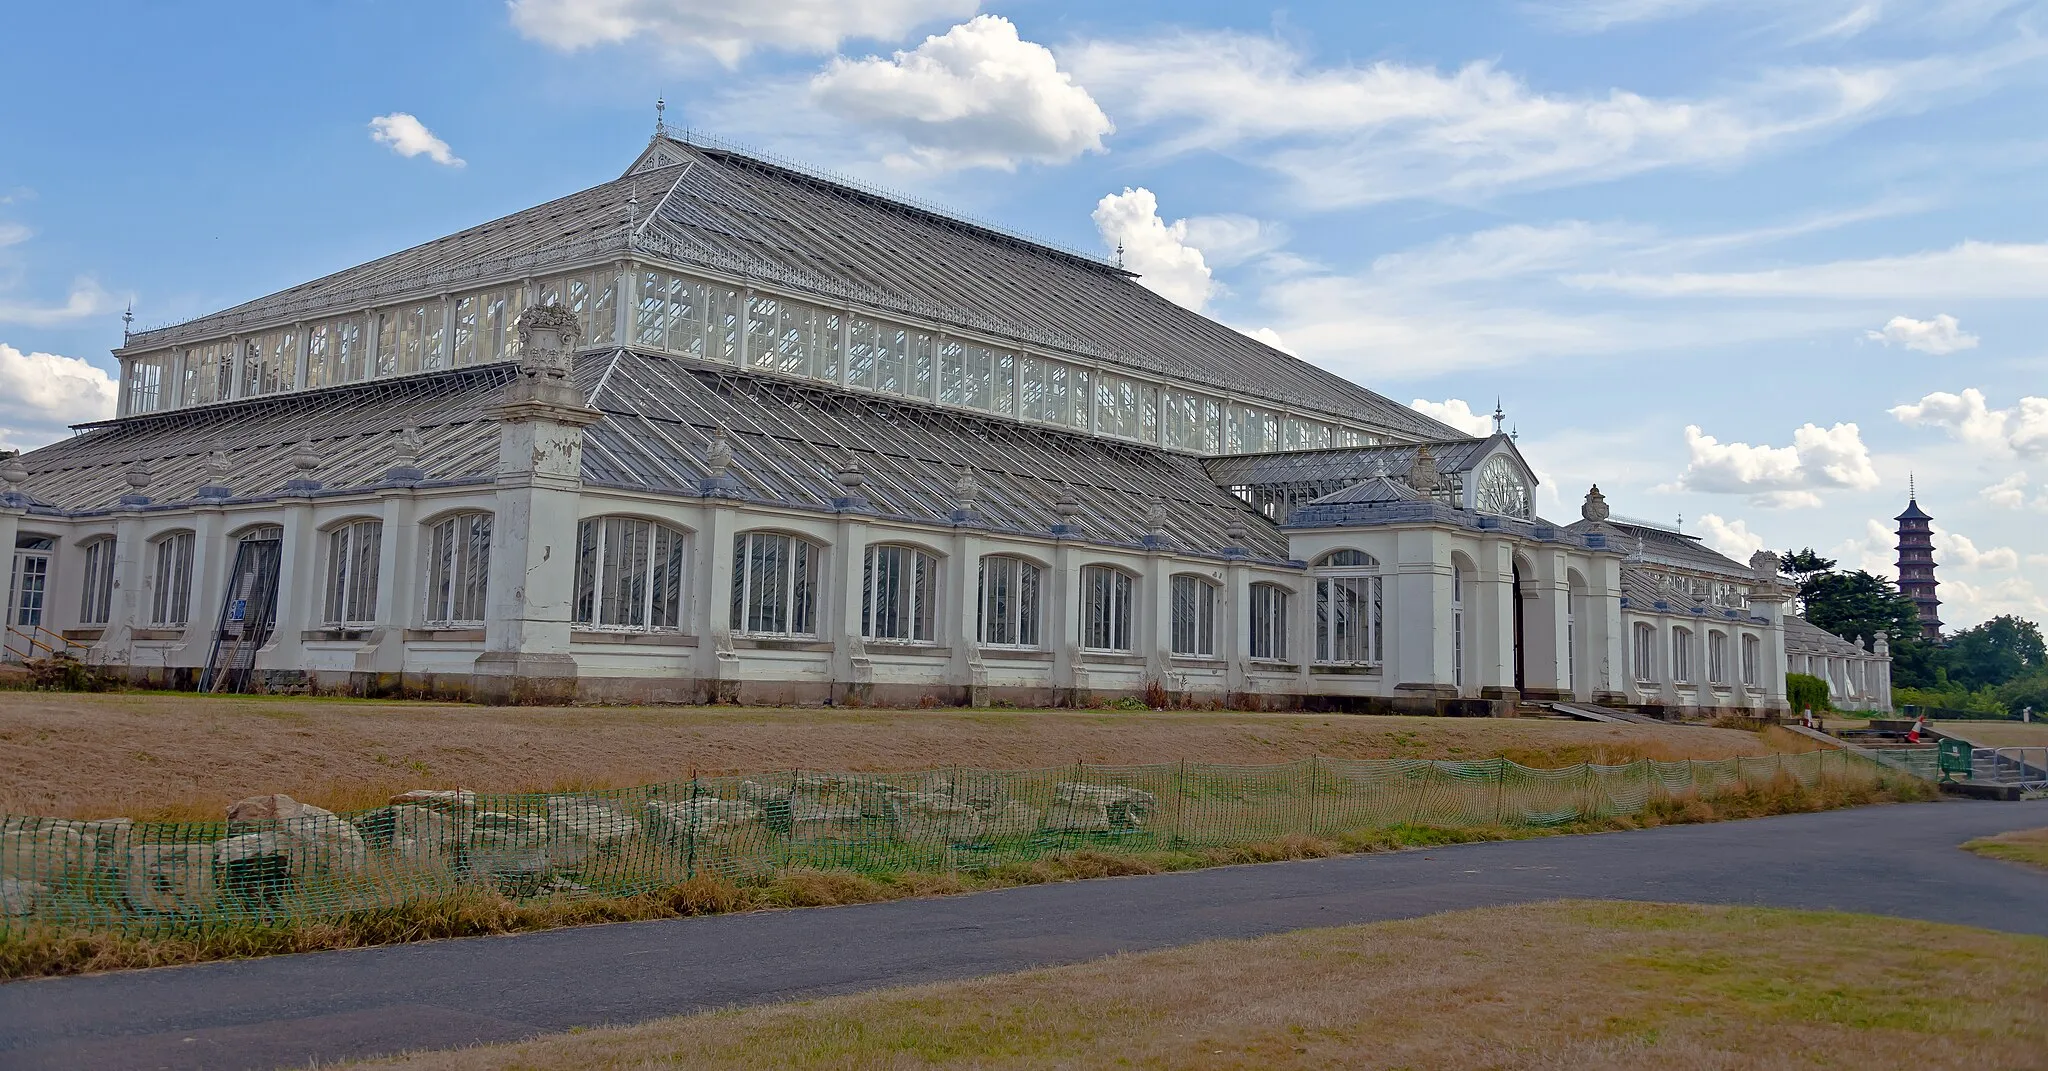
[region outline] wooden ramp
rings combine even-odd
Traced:
[[[1583,720],[1607,723],[1646,724],[1662,725],[1671,724],[1658,719],[1635,713],[1586,703],[1549,702],[1540,705],[1558,713]]]

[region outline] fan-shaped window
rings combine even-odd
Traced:
[[[1478,511],[1526,519],[1531,513],[1531,495],[1529,486],[1517,466],[1505,456],[1496,455],[1483,464],[1476,473],[1475,504]]]
[[[429,627],[480,627],[485,619],[493,515],[473,512],[453,515],[430,525],[428,534],[425,621]]]
[[[1339,550],[1323,556],[1314,565],[1316,589],[1316,660],[1321,663],[1347,665],[1376,665],[1382,661],[1383,582],[1376,559],[1357,550]]]
[[[1215,657],[1215,642],[1216,586],[1199,577],[1183,575],[1171,579],[1171,623],[1170,649],[1172,654],[1193,657]]]
[[[612,630],[676,630],[683,627],[683,589],[686,554],[686,533],[666,525],[629,517],[588,518],[578,524],[577,570],[572,622],[581,627]]]
[[[913,547],[883,544],[867,548],[863,590],[862,634],[865,639],[922,643],[933,642],[939,566],[936,556]]]
[[[815,636],[817,597],[823,549],[807,540],[774,532],[749,532],[736,535],[733,592],[733,623],[737,632],[766,636]]]
[[[1125,652],[1133,648],[1132,628],[1135,590],[1135,580],[1130,574],[1107,566],[1095,565],[1082,568],[1080,575],[1082,646],[1090,650]]]
[[[989,555],[981,560],[979,581],[978,638],[981,644],[991,646],[1033,648],[1041,645],[1040,620],[1041,569],[1033,563],[1009,556]]]
[[[159,536],[152,545],[152,573],[153,591],[150,622],[155,627],[181,628],[188,624],[195,536],[189,530]]]

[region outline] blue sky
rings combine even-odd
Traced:
[[[837,170],[1082,249],[1113,247],[1161,293],[1390,395],[1453,419],[1501,399],[1544,483],[1541,508],[1566,519],[1596,479],[1620,512],[1684,523],[1727,551],[1814,544],[1862,567],[1889,568],[1888,530],[1912,471],[1941,530],[1950,622],[2048,613],[2048,148],[2048,3],[2041,0],[1511,0],[1449,4],[983,3],[973,0],[787,0],[772,6],[696,0],[327,0],[323,2],[29,5],[13,12],[0,120],[0,444],[32,447],[111,405],[104,374],[129,300],[142,326],[206,313],[614,177],[645,142],[661,94],[672,122]]]

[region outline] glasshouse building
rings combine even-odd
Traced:
[[[1535,515],[1535,477],[1509,434],[1472,437],[1156,296],[1120,267],[736,149],[662,132],[618,180],[225,311],[126,338],[119,416],[0,465],[0,537],[15,546],[5,611],[10,660],[68,652],[115,675],[182,688],[463,696],[492,701],[1087,704],[1132,695],[1247,706],[1482,714],[1568,699],[1685,715],[1783,709],[1787,593],[1770,554],[1737,564],[1674,529],[1611,517],[1596,487],[1569,525]]]

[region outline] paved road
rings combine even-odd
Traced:
[[[2048,800],[2026,803],[1957,802],[1881,807],[1758,820],[1030,887],[946,899],[640,923],[0,985],[0,1068],[263,1068],[526,1037],[582,1025],[623,1023],[724,1005],[762,1003],[1075,962],[1119,952],[1565,896],[1847,909],[2048,935],[2048,873],[1981,858],[1954,847],[1973,836],[2048,825]]]

